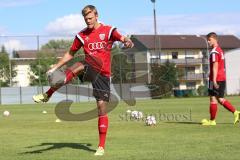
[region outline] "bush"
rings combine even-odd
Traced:
[[[198,95],[201,96],[208,96],[208,87],[206,86],[199,86],[197,90]]]
[[[196,90],[194,89],[188,89],[184,90],[174,90],[174,96],[177,97],[193,97],[197,95]]]

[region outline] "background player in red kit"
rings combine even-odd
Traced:
[[[96,99],[97,106],[98,110],[99,145],[95,155],[104,155],[104,150],[106,135],[108,127],[108,118],[106,110],[107,102],[109,102],[110,90],[111,63],[111,48],[114,41],[120,41],[124,43],[125,47],[131,48],[134,45],[130,39],[124,36],[120,35],[114,27],[108,26],[98,22],[98,13],[95,6],[89,5],[82,9],[82,14],[86,23],[87,27],[81,31],[77,34],[71,47],[69,52],[65,53],[65,54],[56,65],[47,72],[49,73],[53,72],[68,62],[73,59],[74,54],[82,47],[83,47],[85,54],[85,58],[84,62],[79,62],[74,65],[70,68],[65,71],[66,77],[64,84],[67,84],[71,79],[79,74],[84,73],[83,78],[92,81],[93,90],[93,94]],[[41,102],[47,102],[51,96],[60,86],[56,87],[52,87],[45,93],[38,95],[33,96],[34,101],[38,103]]]
[[[210,65],[209,86],[210,106],[210,120],[204,119],[202,121],[202,125],[216,125],[216,121],[215,121],[217,110],[217,104],[218,102],[228,110],[234,114],[234,124],[235,124],[240,121],[239,120],[239,116],[240,112],[236,110],[234,106],[227,100],[224,97],[225,87],[226,83],[225,62],[224,57],[224,53],[220,47],[218,43],[218,38],[216,33],[212,32],[207,35],[207,40],[210,46],[213,48],[210,54],[209,61]]]

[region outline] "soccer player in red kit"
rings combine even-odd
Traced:
[[[114,41],[120,41],[124,43],[125,47],[132,48],[134,45],[130,39],[126,37],[119,34],[115,27],[108,26],[98,22],[98,13],[96,7],[91,5],[88,5],[82,9],[82,14],[86,23],[87,27],[81,31],[77,34],[71,47],[69,52],[65,53],[65,54],[54,67],[49,70],[48,73],[53,72],[68,62],[73,59],[74,54],[82,47],[83,47],[85,54],[85,58],[84,62],[78,62],[72,67],[71,67],[65,71],[66,77],[64,84],[67,84],[71,79],[79,74],[83,74],[84,79],[90,80],[92,82],[93,90],[93,95],[96,99],[97,106],[98,110],[98,121],[99,139],[99,143],[98,148],[95,154],[100,156],[104,154],[105,141],[108,127],[108,118],[106,110],[107,104],[109,102],[110,94],[110,87],[111,65],[111,54],[110,52]],[[33,96],[34,101],[38,103],[41,102],[47,102],[51,96],[60,86],[56,87],[52,87],[45,93],[38,95]]]
[[[235,124],[240,121],[239,120],[239,116],[240,112],[236,110],[234,106],[227,100],[224,97],[225,87],[226,83],[225,62],[224,57],[224,53],[220,47],[218,43],[218,38],[216,33],[212,32],[207,35],[207,39],[208,43],[212,48],[209,59],[210,66],[209,85],[210,106],[210,120],[204,119],[202,121],[202,125],[216,125],[216,121],[215,121],[217,110],[217,104],[218,102],[225,108],[229,111],[233,113],[234,117],[234,124]]]

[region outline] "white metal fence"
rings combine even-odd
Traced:
[[[0,90],[0,104],[32,104],[35,102],[31,99],[33,95],[45,92],[49,89],[49,86],[37,87],[39,86],[33,86],[31,87],[1,87]],[[90,84],[86,85],[70,85],[64,86],[54,93],[50,100],[49,99],[49,103],[57,103],[63,100],[71,100],[74,102],[82,102],[95,101],[95,99],[92,95],[92,86],[93,85]],[[148,88],[143,84],[112,84],[111,87],[111,93],[113,94],[120,99],[128,100],[129,99],[150,99],[150,92]]]

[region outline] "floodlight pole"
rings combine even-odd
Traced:
[[[12,87],[12,71],[11,60],[10,53],[9,55],[9,84],[10,82],[9,86]]]
[[[203,39],[206,44],[206,52],[207,56],[206,54],[207,58],[207,61],[209,60],[209,50],[208,43],[206,38],[201,36],[202,35],[196,35],[196,37]],[[210,66],[209,65],[209,62],[206,63],[208,64],[207,66],[208,66],[207,70],[209,71]],[[203,84],[204,82],[204,76],[208,73],[203,73]],[[204,56],[202,59],[202,65],[204,65]],[[203,71],[203,66],[202,69]]]
[[[37,56],[38,62],[38,67],[39,81],[39,85],[41,88],[41,93],[43,93],[43,87],[41,83],[41,71],[40,67],[41,63],[40,61],[40,57]],[[37,51],[38,55],[40,51],[40,46],[39,41],[40,43],[39,39],[39,35],[36,36],[37,44]]]
[[[160,43],[160,37],[158,41],[157,37],[158,39],[157,34],[157,29],[156,14],[156,0],[151,0],[151,1],[153,4],[153,14],[154,18],[153,16],[154,20],[154,45],[155,55],[157,52],[160,48],[160,46],[158,49],[158,43]],[[159,57],[159,62],[157,63],[160,63],[161,57],[160,52],[159,50],[158,59]]]
[[[156,6],[155,4],[156,0],[151,0],[151,1],[153,4],[153,8],[154,22],[154,35],[157,35],[157,30],[156,17],[156,8],[155,10]]]

